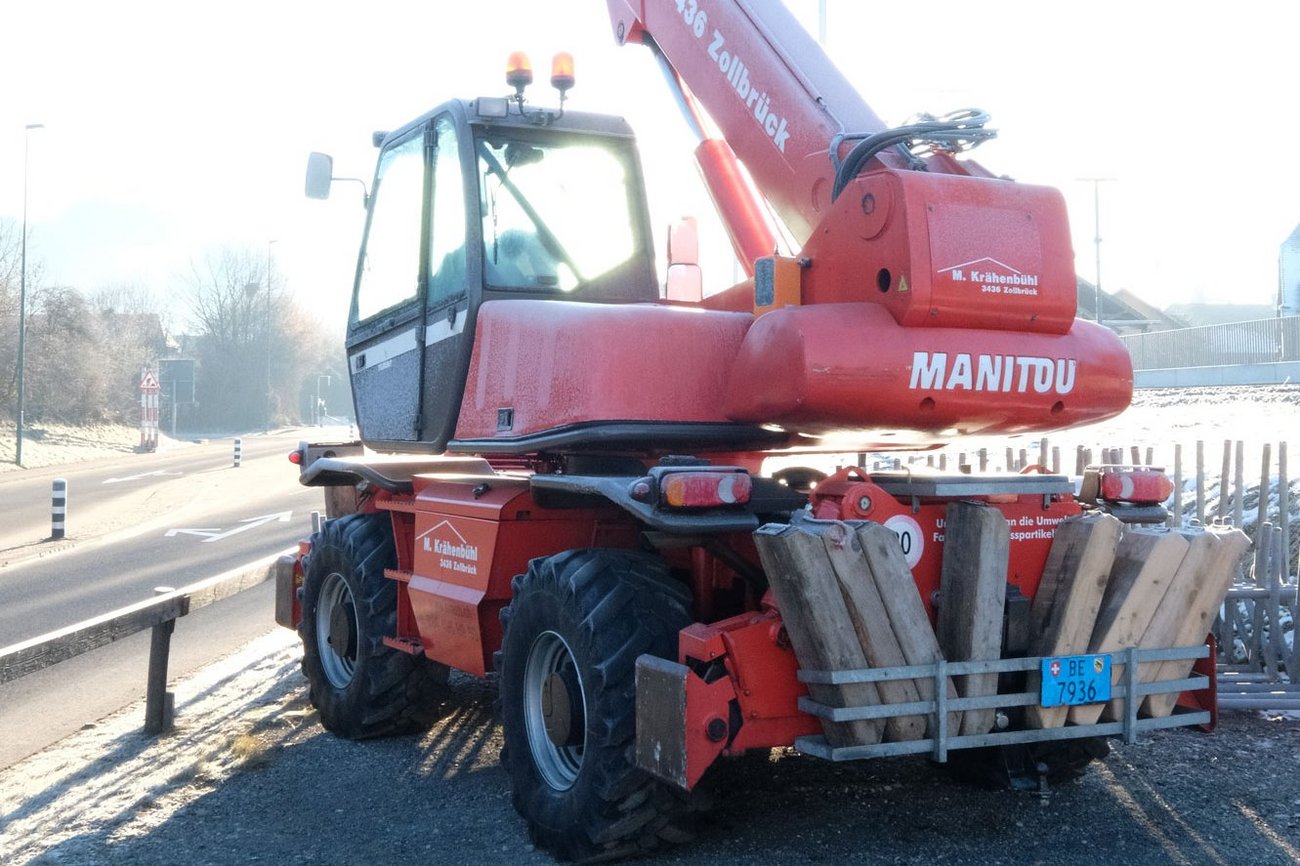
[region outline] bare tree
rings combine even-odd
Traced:
[[[225,249],[193,264],[189,282],[190,313],[195,331],[194,354],[199,362],[197,422],[220,429],[256,426],[267,421],[276,424],[303,420],[300,397],[305,381],[318,365],[318,352],[323,351],[322,328],[285,290],[282,278],[275,275],[268,290],[265,254],[261,251]],[[330,340],[341,355],[342,339]]]

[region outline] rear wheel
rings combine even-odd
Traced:
[[[310,684],[310,698],[327,730],[351,739],[406,733],[427,728],[436,718],[443,699],[448,668],[385,646],[382,637],[396,634],[396,583],[383,575],[384,568],[396,565],[390,518],[386,514],[356,513],[327,522],[313,538],[311,551],[305,561],[303,612],[299,629],[304,645],[304,669]]]
[[[690,623],[688,591],[672,580],[663,561],[647,554],[618,550],[578,550],[532,561],[527,574],[514,578],[512,604],[502,611],[503,635],[499,688],[504,741],[502,762],[512,781],[514,806],[526,820],[534,842],[564,860],[606,859],[646,852],[690,837],[681,824],[689,801],[635,766],[635,659],[644,652],[669,659],[676,656],[679,630]]]

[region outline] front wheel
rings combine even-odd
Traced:
[[[312,540],[311,551],[304,563],[303,613],[299,628],[304,647],[304,669],[310,683],[310,697],[326,729],[352,740],[424,730],[435,720],[443,700],[448,668],[385,646],[382,638],[396,634],[396,584],[382,574],[396,559],[390,519],[386,514],[356,513],[326,522]]]
[[[690,622],[688,593],[658,558],[640,552],[617,550],[577,550],[531,561],[527,574],[514,578],[512,604],[502,611],[503,636],[499,688],[504,742],[502,762],[512,781],[514,806],[526,820],[534,842],[564,860],[604,859],[645,852],[689,837],[680,822],[688,808],[687,800],[635,766],[635,661],[643,652],[669,659],[677,656],[678,632]]]

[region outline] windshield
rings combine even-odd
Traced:
[[[636,233],[633,227],[633,204],[628,187],[631,175],[623,154],[606,144],[589,141],[554,141],[541,144],[518,140],[492,138],[479,141],[478,148],[486,284],[495,287],[569,292],[625,264],[636,252]]]

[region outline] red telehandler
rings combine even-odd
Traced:
[[[1123,466],[1091,469],[1080,495],[1066,476],[843,471],[819,483],[811,470],[765,478],[762,463],[773,454],[866,452],[931,444],[958,436],[1054,430],[1108,418],[1127,407],[1133,383],[1128,353],[1110,330],[1076,318],[1076,281],[1064,203],[1058,192],[997,177],[958,154],[992,135],[973,110],[887,129],[777,0],[608,0],[616,39],[646,45],[661,61],[701,142],[696,159],[749,278],[703,299],[690,232],[674,234],[665,288],[657,279],[644,189],[632,132],[622,119],[565,110],[573,61],[560,54],[550,79],[561,95],[556,109],[525,100],[533,72],[519,56],[508,67],[513,96],[450,101],[374,141],[379,149],[346,340],[360,442],[302,444],[301,483],[327,488],[327,518],[277,584],[277,621],[301,632],[312,701],[329,731],[354,739],[420,730],[434,720],[450,669],[498,678],[499,709],[513,800],[536,843],[565,860],[629,856],[685,837],[692,790],[716,759],[789,745],[831,760],[922,753],[941,761],[990,754],[1031,784],[1072,773],[1106,751],[1106,737],[1213,721],[1213,668],[1203,621],[1155,591],[1192,566],[1191,546],[1223,543],[1220,535],[1165,532],[1184,547],[1170,553],[1133,525],[1162,521],[1170,482],[1159,472]],[[328,195],[332,161],[312,154],[307,195]],[[1089,581],[1095,585],[1087,615],[1048,606]],[[993,639],[993,652],[952,649],[951,630]],[[1114,577],[1123,562],[1165,565],[1164,578]],[[1135,606],[1171,624],[1161,633],[1131,625]],[[1116,556],[1120,524],[1146,547]],[[804,594],[819,580],[840,580],[839,590],[817,599]],[[810,557],[799,544],[830,539]]]

